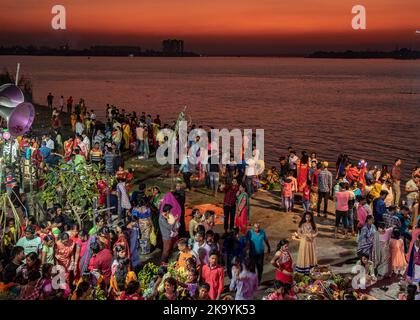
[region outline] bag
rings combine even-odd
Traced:
[[[154,227],[152,226],[150,234],[150,238],[149,238],[151,245],[156,246],[157,242],[157,238]]]

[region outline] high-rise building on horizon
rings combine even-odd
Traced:
[[[164,54],[173,55],[182,55],[184,52],[184,42],[183,40],[171,39],[167,39],[162,42],[162,51]]]

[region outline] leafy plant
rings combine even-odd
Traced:
[[[65,211],[70,212],[70,216],[77,221],[81,227],[85,221],[91,221],[93,216],[93,209],[94,202],[99,196],[98,181],[102,179],[99,166],[93,165],[81,164],[77,166],[73,163],[63,163],[54,168],[51,168],[41,176],[44,183],[38,196],[40,203],[50,205],[56,203],[60,203],[63,207]]]

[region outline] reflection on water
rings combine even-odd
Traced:
[[[116,104],[130,111],[153,113],[159,113],[162,119],[170,121],[187,105],[187,112],[194,123],[221,128],[265,128],[265,158],[273,165],[290,144],[298,150],[317,151],[320,157],[334,161],[340,152],[345,152],[356,158],[364,158],[371,162],[391,164],[395,157],[401,157],[405,163],[405,176],[420,157],[419,127],[420,117],[420,61],[370,60],[335,60],[292,58],[120,58],[50,57],[0,57],[1,65],[13,70],[17,61],[21,62],[22,72],[33,79],[36,102],[44,102],[50,90],[56,97],[56,104],[60,95],[86,98],[89,107],[96,110],[99,116],[104,115],[106,103]]]

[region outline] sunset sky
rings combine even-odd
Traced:
[[[13,1],[0,0],[0,45],[30,44],[54,46],[68,42],[71,47],[82,48],[97,44],[119,44],[136,45],[146,48],[160,49],[160,42],[166,38],[179,38],[185,40],[186,50],[209,54],[256,54],[305,53],[317,50],[375,49],[388,51],[398,45],[420,49],[420,35],[415,35],[415,29],[420,30],[420,0],[414,0],[207,0],[62,0],[25,0]],[[56,4],[64,5],[67,11],[67,30],[53,31],[51,27],[51,8]],[[352,5],[363,4],[367,11],[367,30],[354,31],[351,27]]]

